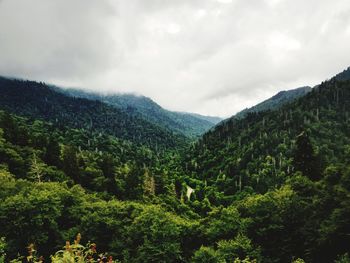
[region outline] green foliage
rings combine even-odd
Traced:
[[[202,231],[210,243],[216,242],[222,239],[228,239],[232,238],[237,235],[237,233],[244,230],[246,222],[242,219],[240,214],[235,206],[231,206],[226,208],[217,208],[213,209],[203,221],[202,226]]]
[[[161,208],[151,206],[146,209],[138,216],[134,220],[130,228],[129,236],[130,247],[138,248],[137,251],[131,251],[130,254],[135,256],[135,262],[149,262],[153,261],[158,262],[178,262],[182,257],[182,253],[181,244],[182,236],[187,234],[188,223],[184,220],[169,213],[165,213]]]
[[[97,253],[96,248],[96,244],[89,244],[89,243],[85,246],[81,245],[80,243],[81,237],[80,233],[79,233],[74,241],[74,244],[70,244],[70,242],[66,240],[66,244],[63,249],[65,249],[57,251],[52,257],[51,255],[51,262],[54,263],[75,262],[81,263],[88,262],[95,262],[94,257]]]
[[[219,254],[225,261],[226,262],[235,262],[236,259],[243,260],[247,258],[251,258],[257,261],[257,262],[261,262],[261,257],[259,249],[254,248],[250,239],[245,236],[241,234],[238,234],[235,239],[231,240],[227,240],[219,241],[217,246],[219,246],[217,250]]]
[[[250,113],[254,113],[266,111],[271,110],[275,110],[283,106],[284,105],[294,101],[295,100],[306,95],[307,93],[311,91],[311,87],[306,86],[308,87],[302,87],[291,90],[286,91],[282,91],[270,98],[250,108],[244,110],[237,113],[234,117],[238,119],[241,119],[245,117]]]
[[[324,168],[333,163],[345,163],[348,159],[348,146],[350,142],[349,114],[350,96],[349,89],[350,81],[340,82],[334,79],[323,83],[304,96],[275,110],[252,113],[241,119],[231,118],[223,122],[207,133],[196,143],[191,145],[188,151],[184,156],[183,170],[193,178],[206,182],[206,187],[217,194],[206,193],[211,203],[228,205],[236,198],[238,193],[252,190],[258,193],[264,193],[271,189],[282,186],[298,169],[314,180],[320,180]]]
[[[254,263],[258,262],[254,259],[252,260],[248,257],[242,260],[238,259],[238,258],[234,260],[234,263]]]
[[[350,262],[350,258],[348,253],[345,253],[345,254],[338,257],[337,260],[333,261],[336,263],[348,263]]]
[[[48,121],[59,127],[67,127],[102,133],[115,136],[121,139],[128,140],[151,147],[155,149],[164,149],[173,148],[179,145],[183,145],[188,140],[182,135],[177,135],[165,128],[146,120],[138,113],[116,108],[96,100],[90,100],[70,97],[59,92],[42,83],[2,78],[0,77],[0,107],[5,110],[15,114]],[[7,131],[8,140],[12,143],[21,144],[26,141],[26,133],[14,125],[10,121],[5,120]]]
[[[196,251],[192,259],[192,262],[195,263],[218,263],[222,262],[222,260],[220,256],[218,255],[217,251],[212,248],[203,246],[198,250]]]
[[[310,140],[308,136],[305,132],[302,132],[301,134],[297,136],[296,143],[296,149],[294,154],[293,163],[294,166],[296,171],[301,171],[304,175],[309,177],[310,179],[315,180],[319,179],[321,175],[320,166],[318,158],[316,157]]]
[[[251,240],[242,234],[238,234],[234,239],[228,240],[223,240],[218,242],[216,250],[212,248],[203,246],[195,252],[191,262],[229,263],[244,262],[262,262],[260,250],[253,247]]]
[[[211,117],[194,114],[168,111],[164,109],[149,98],[142,96],[129,94],[109,95],[103,95],[96,93],[90,93],[82,90],[68,89],[59,89],[58,87],[57,91],[62,92],[73,97],[84,98],[91,100],[98,100],[123,110],[141,115],[143,119],[155,124],[166,128],[178,134],[184,135],[191,138],[201,135],[221,120],[220,118]]]
[[[31,256],[40,262],[40,256],[60,261],[68,261],[77,256],[79,261],[92,248],[78,246],[70,251],[60,246],[67,240],[71,240],[78,232],[82,233],[84,243],[97,242],[100,250],[123,262],[301,262],[342,262],[349,262],[350,172],[350,82],[333,79],[320,85],[303,97],[275,110],[249,114],[241,119],[228,119],[183,151],[181,141],[161,128],[139,122],[137,113],[126,113],[99,102],[69,98],[51,91],[44,85],[30,82],[8,83],[15,90],[24,89],[23,85],[30,85],[28,92],[33,90],[44,95],[29,98],[34,104],[29,107],[28,102],[7,89],[0,101],[1,107],[31,117],[26,118],[0,110],[0,236],[6,238],[6,248],[0,241],[0,255],[6,253],[6,259],[26,254],[25,248],[35,243],[35,252]]]
[[[80,243],[82,234],[78,233],[72,245],[70,241],[66,241],[66,243],[62,250],[57,250],[54,254],[50,256],[50,262],[55,263],[80,263],[91,262],[89,263],[99,262],[118,263],[118,260],[113,260],[113,256],[109,256],[104,253],[97,254],[97,247],[95,243],[87,243],[85,246]],[[37,263],[41,263],[45,261],[45,259],[43,256],[39,256],[36,249],[35,244],[32,243],[28,245],[27,250],[28,256],[19,256],[15,259],[10,261],[11,263],[30,262]]]
[[[5,254],[6,244],[5,239],[4,237],[0,237],[0,263],[5,263],[6,253]]]

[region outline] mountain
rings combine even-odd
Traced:
[[[343,74],[319,84],[305,95],[273,109],[249,112],[241,118],[233,117],[219,124],[206,133],[197,141],[189,140],[145,120],[143,116],[132,107],[114,107],[98,100],[91,100],[67,96],[36,82],[0,79],[0,229],[0,261],[9,262],[20,255],[30,255],[36,263],[41,255],[53,261],[83,260],[96,250],[117,262],[182,262],[186,263],[219,262],[275,263],[280,262],[349,262],[350,222],[350,83]],[[65,243],[67,250],[61,251]]]
[[[168,111],[160,106],[148,97],[131,94],[124,94],[104,95],[96,93],[83,91],[78,89],[61,89],[56,87],[56,90],[73,97],[80,98],[84,98],[92,100],[98,100],[108,104],[119,109],[127,110],[132,108],[136,112],[140,114],[144,119],[157,125],[162,126],[178,134],[184,135],[191,138],[197,137],[205,132],[221,120],[221,118],[204,116],[196,114]]]
[[[66,126],[74,128],[100,132],[115,136],[122,139],[154,147],[174,147],[185,142],[186,138],[180,135],[176,135],[172,132],[158,125],[145,120],[142,115],[130,108],[120,109],[109,105],[100,101],[80,98],[74,98],[63,94],[54,90],[49,86],[45,84],[32,81],[26,81],[4,78],[0,78],[0,108],[9,112],[35,119],[40,119],[49,121],[59,126]]]
[[[345,162],[346,147],[350,144],[349,114],[350,110],[350,80],[340,80],[338,75],[330,80],[324,82],[311,90],[307,87],[291,91],[294,96],[286,96],[286,92],[282,92],[261,105],[274,105],[273,102],[285,101],[282,98],[293,98],[292,102],[265,111],[255,110],[250,110],[244,114],[240,115],[242,118],[233,117],[221,123],[202,137],[192,148],[192,154],[188,154],[186,168],[192,171],[196,171],[197,176],[215,185],[218,179],[223,176],[226,180],[222,189],[226,195],[234,194],[245,187],[252,187],[255,191],[264,192],[274,186],[283,184],[286,178],[296,170],[293,164],[293,151],[295,150],[297,137],[303,132],[308,135],[324,164],[328,165],[334,162]],[[261,109],[259,104],[255,108]],[[299,96],[299,100],[294,98]]]
[[[350,80],[350,67],[349,67],[343,71],[335,76],[334,78],[341,81],[341,80],[345,81],[346,80]]]
[[[299,98],[304,96],[308,93],[311,92],[312,88],[307,86],[297,88],[285,91],[281,91],[272,97],[250,108],[245,109],[237,113],[234,117],[241,118],[245,117],[248,113],[265,111],[268,110],[272,110],[277,109],[285,104],[289,103]],[[343,71],[332,78],[337,80],[342,81],[350,80],[350,67],[349,67]],[[318,85],[314,87],[315,89]]]
[[[342,262],[334,260],[350,250],[343,245],[350,241],[348,234],[350,227],[349,221],[344,221],[350,211],[350,161],[350,81],[336,77],[322,83],[302,97],[275,109],[249,113],[243,118],[231,118],[221,123],[205,134],[197,143],[190,146],[184,157],[183,174],[191,175],[185,179],[196,194],[197,198],[217,207],[223,206],[236,207],[240,216],[248,220],[246,230],[253,243],[258,244],[262,250],[263,262],[291,262],[292,258],[302,257],[306,262]],[[347,261],[350,257],[344,257]]]
[[[222,119],[222,118],[214,116],[204,116],[199,114],[193,113],[186,113],[188,114],[198,118],[204,120],[208,121],[216,125],[217,124],[224,119]]]
[[[306,87],[302,87],[286,91],[281,91],[272,97],[250,108],[245,109],[241,111],[234,116],[237,118],[241,118],[246,117],[248,113],[265,111],[268,110],[273,110],[283,106],[283,105],[293,101],[296,99],[306,95],[306,94],[312,90],[312,88],[308,86],[304,86]]]

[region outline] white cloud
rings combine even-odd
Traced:
[[[268,39],[267,43],[268,47],[274,51],[280,52],[278,51],[286,52],[296,50],[301,48],[301,43],[297,40],[289,36],[279,32],[273,32]]]
[[[227,4],[232,3],[232,0],[215,0],[220,3]]]
[[[350,42],[350,2],[346,0],[308,0],[264,0],[241,1],[219,0],[181,0],[175,1],[153,0],[74,0],[2,0],[0,4],[0,74],[18,76],[70,86],[77,86],[104,91],[129,91],[149,96],[166,108],[183,111],[193,111],[205,114],[228,116],[246,107],[251,106],[281,90],[302,85],[314,85],[350,65]]]
[[[269,5],[273,7],[273,6],[277,5],[283,1],[284,0],[265,0]]]

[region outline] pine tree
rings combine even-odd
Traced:
[[[63,149],[63,154],[62,152],[63,158],[63,170],[66,174],[67,175],[71,177],[76,183],[80,183],[80,170],[78,164],[77,154],[75,148],[71,146],[65,146]]]
[[[301,172],[312,180],[316,180],[320,179],[320,171],[319,158],[315,155],[312,144],[309,137],[305,131],[297,136],[296,145],[296,149],[294,155],[293,163],[295,170]]]
[[[149,169],[146,169],[144,175],[144,181],[143,188],[145,197],[146,196],[154,196],[155,194],[155,180],[153,176],[152,176],[148,170]]]
[[[58,142],[55,138],[51,137],[50,137],[49,141],[46,147],[45,157],[44,158],[45,162],[49,165],[54,165],[52,166],[60,167],[60,147]]]
[[[33,179],[33,181],[38,181],[36,182],[41,183],[44,175],[45,175],[45,171],[46,165],[37,157],[35,153],[33,153],[32,161],[29,172],[28,173],[29,178]]]

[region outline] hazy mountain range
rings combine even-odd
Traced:
[[[47,85],[43,83],[39,83],[13,78],[2,77],[2,89],[6,89],[6,85],[15,87],[17,83],[27,82],[27,85],[21,85],[27,87],[26,92],[38,92],[29,90],[35,86],[43,86],[56,92],[74,98],[80,98],[92,101],[99,101],[122,111],[128,115],[132,114],[154,125],[159,126],[167,130],[186,137],[191,138],[198,137],[223,120],[221,117],[207,116],[193,113],[169,111],[163,108],[151,99],[142,95],[128,94],[114,94],[106,95],[90,91],[85,91],[81,89],[71,88],[63,88],[53,85]],[[290,90],[277,92],[277,94],[266,100],[250,108],[245,109],[232,116],[238,118],[243,118],[249,113],[277,109],[283,105],[303,96],[311,91],[311,87],[306,86]],[[346,71],[338,75],[343,78],[347,78]]]
[[[177,133],[182,134],[188,137],[196,137],[202,134],[214,125],[221,121],[221,118],[217,117],[204,116],[197,114],[170,111],[163,108],[151,99],[141,95],[125,94],[102,95],[97,93],[89,92],[77,89],[66,89],[54,88],[58,91],[70,96],[80,98],[84,98],[92,100],[98,100],[120,109],[131,111],[135,111],[148,121],[167,128],[168,129]]]
[[[253,107],[215,124],[219,119],[185,113],[167,111],[148,98],[134,95],[113,95],[103,96],[76,90],[66,90],[34,81],[0,78],[0,226],[0,259],[11,259],[35,246],[36,253],[48,258],[58,250],[57,259],[62,257],[61,246],[74,238],[76,243],[96,242],[98,250],[112,256],[120,262],[182,262],[186,263],[219,262],[284,262],[349,262],[350,166],[350,68],[312,88],[306,87],[281,92]],[[64,256],[83,257],[73,245]]]

